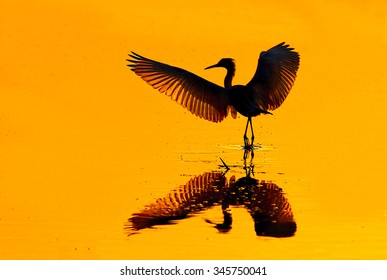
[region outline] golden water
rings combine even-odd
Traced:
[[[320,1],[316,2],[198,1],[109,1],[105,3],[90,1],[6,1],[0,5],[0,259],[387,259],[387,253],[386,130],[387,78],[385,68],[387,61],[387,5],[382,1]],[[223,221],[221,205],[215,205],[171,225],[158,225],[129,236],[124,229],[129,217],[198,176],[210,172],[224,172],[220,158],[232,169],[224,175],[227,181],[244,177],[242,142],[246,118],[227,119],[218,125],[199,119],[147,85],[126,67],[126,55],[132,50],[148,57],[182,67],[221,85],[225,73],[221,70],[202,70],[223,57],[233,57],[238,65],[234,84],[246,84],[254,73],[259,53],[284,40],[300,52],[301,62],[295,85],[284,104],[272,115],[253,119],[257,142],[262,145],[254,151],[254,178],[270,182],[283,189],[283,195],[289,204],[298,229],[293,237],[281,238],[256,236],[252,217],[244,207],[230,206],[233,219],[232,229],[222,234],[208,220],[218,223]]]

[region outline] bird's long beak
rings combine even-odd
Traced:
[[[212,65],[208,67],[205,68],[205,70],[217,67],[219,67],[219,65],[217,64],[213,64],[215,65]]]

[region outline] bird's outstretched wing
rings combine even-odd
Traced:
[[[257,101],[264,106],[266,110],[273,110],[279,107],[286,98],[294,83],[299,65],[299,54],[283,42],[266,51],[261,52],[258,62],[258,66],[255,74],[251,81],[246,85],[254,88],[257,93]]]
[[[223,88],[183,69],[152,60],[132,52],[128,60],[130,69],[133,71],[154,88],[167,95],[172,99],[197,116],[213,122],[220,122],[225,118],[230,110],[228,103],[228,97]]]

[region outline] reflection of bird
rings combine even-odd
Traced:
[[[223,223],[216,224],[216,228],[221,232],[226,232],[230,231],[232,224],[232,218],[229,206],[244,206],[249,212],[254,221],[256,235],[263,236],[284,237],[293,236],[296,230],[296,224],[294,221],[290,205],[284,196],[281,188],[272,183],[257,180],[250,177],[242,177],[236,181],[234,176],[231,178],[229,183],[223,174],[219,172],[212,172],[197,176],[188,181],[186,185],[182,186],[165,197],[157,199],[156,202],[149,205],[138,213],[133,214],[126,226],[128,234],[132,234],[139,230],[157,225],[166,224],[170,224],[172,221],[187,218],[190,214],[194,214],[216,205],[221,205],[224,219]],[[214,224],[212,221],[206,220],[208,222]]]
[[[238,112],[248,118],[244,135],[245,147],[253,147],[254,136],[251,118],[260,114],[271,114],[267,111],[276,109],[283,103],[294,83],[299,65],[299,54],[283,42],[266,51],[261,52],[256,72],[250,82],[245,86],[240,85],[232,86],[232,80],[235,73],[235,64],[233,59],[223,58],[216,64],[206,68],[222,67],[226,68],[227,72],[224,82],[224,88],[208,81],[188,71],[149,59],[135,53],[130,54],[129,67],[152,87],[167,95],[194,114],[209,121],[220,122],[230,113],[235,119]],[[250,145],[248,142],[247,133],[249,122],[252,135]]]

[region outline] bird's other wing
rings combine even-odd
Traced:
[[[130,56],[128,67],[133,71],[151,86],[161,92],[165,94],[197,116],[213,122],[220,122],[228,115],[228,97],[223,88],[183,69],[152,60],[132,52]]]
[[[299,65],[299,54],[283,42],[266,51],[261,52],[258,62],[258,66],[255,74],[251,81],[246,85],[255,89],[257,93],[257,101],[267,110],[273,110],[279,107],[286,98],[294,83]]]

